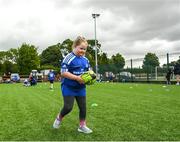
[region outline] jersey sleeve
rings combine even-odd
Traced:
[[[61,73],[68,72],[68,64],[67,64],[63,62],[61,65]]]

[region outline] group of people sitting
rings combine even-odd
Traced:
[[[25,79],[24,82],[24,86],[28,87],[29,86],[33,86],[37,84],[37,77],[31,73],[29,77],[29,79]]]
[[[29,76],[29,78],[24,80],[24,86],[29,87],[27,86],[32,86],[37,85],[37,78],[36,74],[31,73]],[[53,89],[53,85],[55,78],[55,74],[53,70],[50,70],[48,74],[48,80],[50,83],[50,89]]]

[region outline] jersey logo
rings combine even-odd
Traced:
[[[64,68],[66,68],[66,65],[61,66]]]

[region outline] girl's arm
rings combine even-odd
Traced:
[[[61,73],[61,76],[65,78],[66,78],[77,81],[81,84],[85,84],[84,83],[81,77],[73,74],[69,72],[65,72]]]

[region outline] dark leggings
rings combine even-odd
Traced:
[[[68,114],[72,110],[74,102],[74,100],[75,98],[78,105],[79,109],[79,119],[81,120],[85,120],[86,118],[86,96],[63,96],[64,101],[64,105],[61,111],[61,116],[63,117]]]

